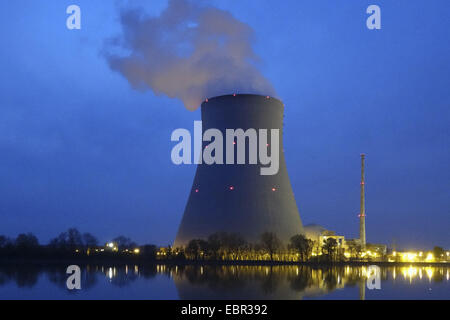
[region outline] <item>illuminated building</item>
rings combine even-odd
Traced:
[[[114,252],[118,252],[118,248],[117,244],[113,242],[108,242],[110,243],[106,243],[105,248],[106,250]]]
[[[326,239],[331,238],[335,239],[338,246],[344,246],[345,242],[345,237],[340,235],[336,235],[334,231],[328,230],[325,228],[319,225],[315,224],[312,224],[304,226],[305,237],[317,243],[321,247]]]

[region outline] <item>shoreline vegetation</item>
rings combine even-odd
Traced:
[[[169,261],[165,260],[151,260],[139,258],[129,259],[107,258],[66,258],[62,259],[48,258],[41,259],[39,258],[8,258],[0,257],[0,266],[5,265],[19,265],[17,264],[46,266],[53,265],[70,265],[74,264],[83,266],[88,265],[113,265],[117,266],[134,265],[155,265],[178,266],[272,266],[298,266],[319,267],[362,266],[377,265],[381,267],[387,267],[392,266],[398,267],[413,266],[446,267],[450,266],[450,262],[410,262],[364,261],[318,262],[279,261],[260,260],[258,261],[239,261],[222,260],[216,261],[206,260],[173,260]]]
[[[206,239],[193,239],[184,248],[161,247],[151,244],[139,245],[126,237],[120,236],[103,245],[99,245],[98,240],[92,235],[88,233],[80,233],[76,228],[71,228],[58,236],[45,245],[39,244],[38,238],[31,233],[17,235],[17,239],[11,239],[0,235],[0,264],[81,264],[85,265],[94,264],[141,264],[182,265],[244,265],[248,266],[307,265],[312,266],[367,265],[376,264],[381,266],[428,265],[450,265],[449,252],[439,247],[435,247],[429,251],[413,253],[409,252],[402,253],[391,250],[384,252],[370,252],[368,248],[363,248],[357,245],[343,248],[332,238],[325,239],[322,244],[308,239],[301,235],[294,235],[288,244],[283,244],[274,233],[266,232],[261,235],[260,242],[254,244],[246,242],[242,237],[236,234],[222,232],[216,233]]]

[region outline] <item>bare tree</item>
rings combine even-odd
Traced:
[[[117,244],[119,250],[121,251],[125,249],[131,249],[136,247],[138,245],[129,238],[122,235],[119,236],[113,239],[113,242]]]
[[[303,261],[309,260],[308,259],[311,254],[313,249],[313,245],[314,245],[312,240],[308,239],[303,235],[299,234],[300,235],[294,235],[290,240],[289,249],[290,249],[296,252],[300,257],[300,261],[305,262]]]
[[[204,253],[207,248],[207,244],[208,245],[206,241],[201,239],[194,239],[190,241],[186,247],[185,252],[195,260],[199,260],[201,252],[202,253]]]
[[[270,256],[270,260],[273,261],[273,257],[281,248],[281,242],[275,233],[271,232],[264,232],[261,236],[261,243],[263,250],[267,252]]]
[[[98,246],[98,241],[96,237],[89,233],[84,233],[82,237],[83,238],[83,242],[84,246],[88,248],[92,248]]]
[[[337,247],[337,243],[336,239],[332,238],[327,238],[327,239],[323,241],[323,246],[322,248],[323,252],[327,255],[328,259],[332,261]]]

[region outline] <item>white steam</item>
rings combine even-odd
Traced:
[[[148,17],[135,10],[126,10],[121,12],[121,19],[123,34],[109,43],[109,47],[105,51],[105,56],[111,68],[125,76],[134,88],[142,90],[151,90],[156,94],[181,99],[188,110],[195,110],[205,98],[232,93],[251,93],[275,96],[275,91],[270,83],[257,68],[258,57],[252,47],[253,31],[251,27],[233,17],[229,12],[211,7],[203,6],[184,0],[170,0],[167,8],[157,17]],[[124,49],[128,52],[126,56],[111,53],[117,48]]]

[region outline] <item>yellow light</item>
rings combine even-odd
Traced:
[[[416,277],[417,273],[417,268],[410,266],[408,270],[408,275],[410,279],[410,283],[411,282],[413,277]]]
[[[434,259],[434,257],[432,253],[428,253],[426,259],[427,262],[433,261]]]
[[[396,257],[397,252],[395,250],[393,253],[394,258],[395,257]]]
[[[138,248],[134,249],[134,253],[137,254],[141,253],[140,252],[140,250],[141,249]]]
[[[108,247],[113,248],[114,248],[114,244],[115,243],[111,242],[107,244]]]
[[[406,252],[408,253],[404,253],[402,257],[402,260],[406,262],[414,262],[417,256],[417,254],[416,253]]]
[[[426,267],[426,272],[429,279],[429,281],[431,281],[433,276],[433,271],[432,269],[428,267],[427,269]]]
[[[407,271],[404,267],[402,270],[403,275],[406,280],[407,277]]]

